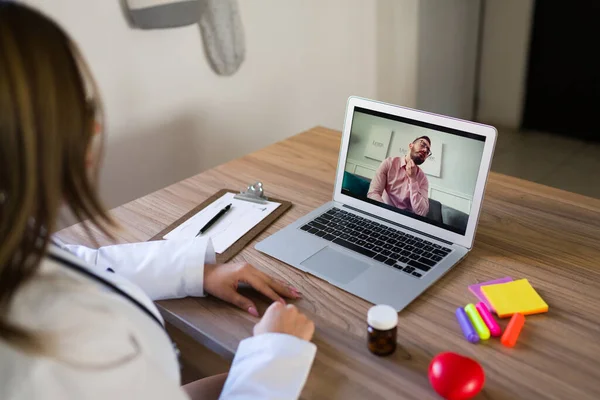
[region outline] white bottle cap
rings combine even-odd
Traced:
[[[372,327],[378,330],[389,330],[397,326],[398,320],[398,315],[395,309],[388,305],[377,305],[370,308],[368,312],[368,324]]]

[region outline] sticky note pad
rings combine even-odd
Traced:
[[[506,283],[514,280],[510,277],[506,277],[494,280],[476,284],[467,286],[470,291],[482,302],[487,306],[490,311],[495,312],[494,307],[490,304],[485,296],[481,291],[481,287],[484,286],[502,283]]]
[[[548,311],[548,306],[526,279],[521,279],[516,281],[480,287],[482,292],[493,307],[499,317],[507,317],[517,313],[525,315],[540,313]]]

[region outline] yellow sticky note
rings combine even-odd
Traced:
[[[511,282],[480,287],[482,292],[501,318],[510,316],[516,313],[520,313],[526,315],[548,312],[548,306],[526,279],[522,279]]]

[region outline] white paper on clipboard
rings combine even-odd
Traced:
[[[235,194],[228,192],[205,208],[196,214],[163,237],[165,239],[177,239],[194,238],[202,227],[216,215],[221,210],[229,204],[232,205],[230,210],[206,231],[201,237],[211,237],[215,252],[221,254],[244,235],[280,206],[282,204],[270,201],[265,204],[260,204],[238,199],[234,199]]]

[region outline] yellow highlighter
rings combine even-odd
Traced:
[[[470,320],[475,330],[479,336],[481,340],[486,340],[490,338],[490,332],[488,328],[479,314],[474,304],[470,303],[464,309]]]

